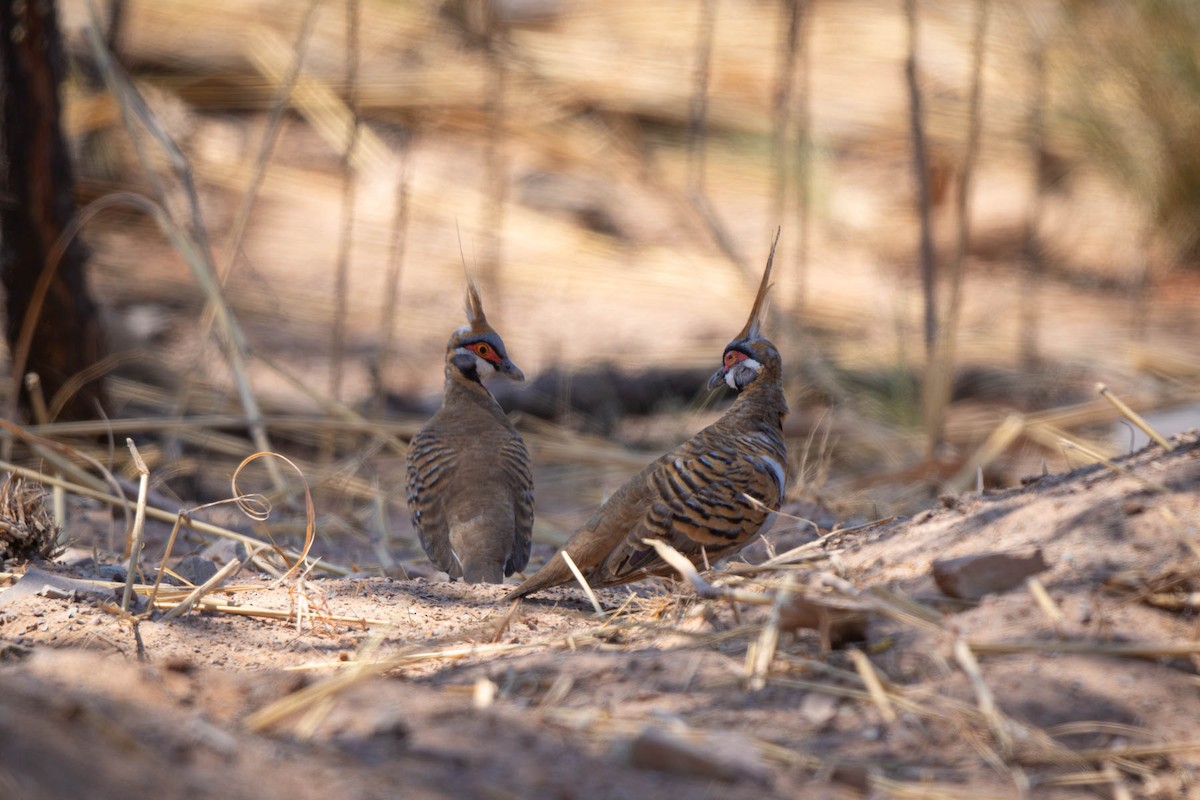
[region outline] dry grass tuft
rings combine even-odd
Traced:
[[[0,563],[9,559],[27,560],[52,558],[59,549],[58,538],[59,529],[55,522],[49,506],[50,494],[42,485],[28,481],[10,472],[0,488]]]

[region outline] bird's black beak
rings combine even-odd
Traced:
[[[525,377],[522,371],[509,359],[506,358],[497,365],[497,370],[508,378],[517,382],[525,382]]]
[[[712,375],[708,382],[708,388],[711,390],[718,388],[718,387],[726,384],[726,369],[722,366]]]

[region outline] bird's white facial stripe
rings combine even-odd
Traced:
[[[494,365],[467,348],[463,347],[455,348],[455,355],[463,355],[473,357],[476,363],[477,374],[482,379],[493,374],[496,370]]]
[[[762,367],[761,363],[754,359],[750,358],[746,358],[736,364],[726,372],[725,379],[728,386],[735,391],[749,382],[750,376],[744,374],[743,370],[750,370],[756,375],[761,371]]]

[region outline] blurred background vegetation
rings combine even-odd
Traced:
[[[160,490],[189,499],[227,491],[228,466],[256,448],[247,437],[247,393],[263,408],[270,446],[296,458],[319,491],[322,530],[351,534],[384,564],[413,549],[400,489],[403,442],[439,400],[445,339],[462,320],[462,255],[481,282],[486,309],[531,384],[497,393],[517,412],[538,464],[539,537],[558,540],[619,480],[717,414],[702,383],[743,321],[775,227],[783,227],[769,328],[788,365],[794,498],[826,509],[822,522],[912,512],[943,492],[1015,486],[1024,475],[1069,468],[1129,451],[1132,435],[1094,385],[1101,381],[1168,431],[1195,424],[1200,238],[1200,6],[1186,0],[964,0],[957,2],[758,0],[492,0],[305,2],[298,0],[118,0],[91,12],[88,2],[58,1],[70,72],[62,93],[80,206],[126,191],[154,199],[190,238],[199,232],[180,169],[149,131],[166,133],[186,159],[220,291],[148,214],[123,206],[102,211],[85,226],[91,287],[105,315],[110,420],[129,419]],[[86,448],[99,427],[35,427]],[[120,88],[124,73],[146,104],[142,114]],[[229,364],[243,336],[244,380]],[[210,318],[217,296],[232,313]],[[108,66],[99,39],[106,39],[117,59]]]

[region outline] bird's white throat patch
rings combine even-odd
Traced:
[[[727,371],[725,377],[725,381],[730,388],[736,391],[745,386],[750,380],[761,372],[762,364],[753,358],[746,358]]]
[[[480,379],[488,377],[495,373],[496,369],[494,365],[476,354],[472,351],[464,347],[460,347],[455,349],[455,355],[463,355],[473,357],[475,361],[477,373]]]

